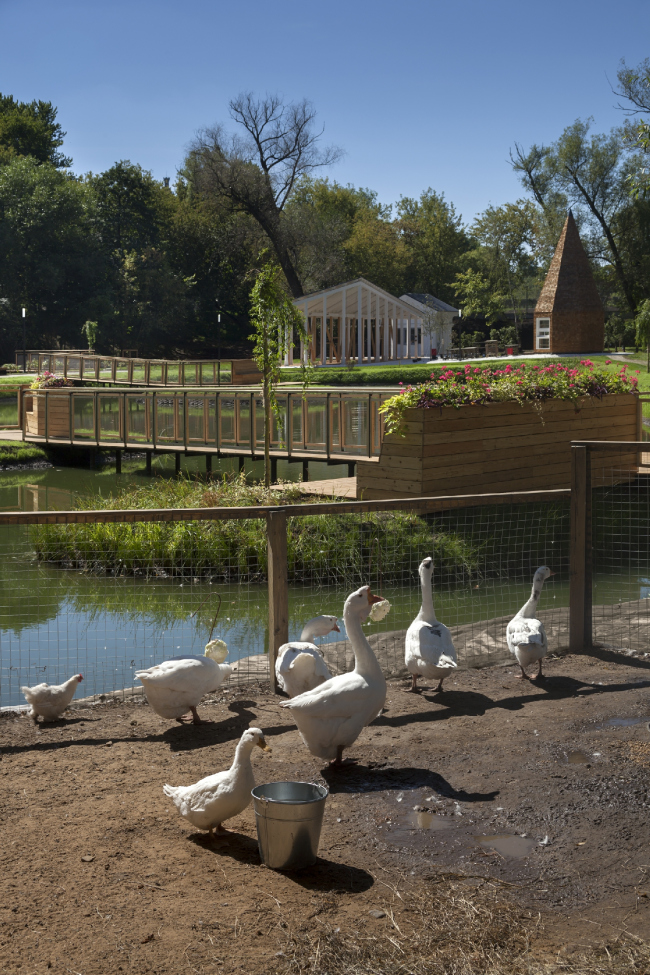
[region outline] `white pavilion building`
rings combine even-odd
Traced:
[[[397,298],[362,277],[352,281],[295,299],[294,304],[304,315],[309,342],[307,351],[301,344],[300,353],[288,348],[284,364],[290,365],[308,355],[314,365],[363,364],[413,361],[417,359],[430,359],[432,355],[440,355],[451,348],[451,329],[454,316],[461,315],[458,310],[428,294],[405,294]]]

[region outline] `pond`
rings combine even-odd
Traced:
[[[133,672],[180,653],[202,653],[221,597],[221,607],[214,633],[229,644],[229,662],[268,652],[268,594],[266,582],[225,582],[207,577],[155,578],[104,576],[56,568],[35,561],[28,527],[3,528],[0,544],[0,706],[24,703],[19,686],[45,680],[54,684],[77,672],[84,673],[83,696],[134,686]],[[108,469],[57,468],[0,474],[0,507],[4,510],[64,510],[72,508],[76,496],[113,493],[120,486],[143,483],[143,459],[128,459],[121,476]],[[521,578],[488,580],[474,585],[447,586],[435,596],[438,618],[449,625],[469,630],[457,645],[460,654],[471,641],[473,626],[478,633],[486,620],[494,621],[490,662],[508,657],[501,617],[513,616],[529,595],[530,581]],[[391,652],[397,669],[403,654],[403,632],[418,612],[420,602],[417,563],[426,553],[414,551],[397,584],[382,587],[376,569],[368,581],[392,603],[392,610],[381,623],[368,625],[367,633],[394,634]],[[297,640],[305,621],[321,612],[341,616],[345,597],[361,583],[342,572],[339,582],[289,587],[289,637]],[[611,605],[648,596],[648,579],[630,571],[625,574],[598,574],[594,599]],[[568,575],[559,574],[548,582],[541,600],[546,622],[566,626],[568,599]],[[341,634],[333,633],[319,643],[336,643],[346,638],[341,619]],[[334,476],[335,467],[312,472],[313,477]],[[199,468],[203,459],[193,459],[186,466]],[[301,469],[288,467],[284,477]],[[170,466],[174,459],[161,459]]]

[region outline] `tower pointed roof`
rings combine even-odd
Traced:
[[[563,315],[590,312],[598,312],[603,315],[603,307],[588,259],[581,242],[579,234],[572,212],[569,211],[535,309],[536,314],[559,314]]]

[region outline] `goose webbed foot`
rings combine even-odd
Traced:
[[[536,680],[544,680],[545,676],[542,671],[542,664],[541,659],[539,662],[538,670],[537,674],[531,679],[538,681]]]
[[[343,746],[337,746],[337,757],[330,762],[330,767],[336,768],[347,767],[357,764],[357,760],[352,758],[347,758],[343,761]]]
[[[523,680],[527,680],[531,679],[529,677],[526,673],[523,667],[520,665],[521,674],[517,675],[517,679]]]
[[[437,693],[441,693],[444,691],[443,684],[443,679],[441,678],[435,690]]]
[[[409,687],[409,692],[414,693],[420,693],[422,689],[417,686],[418,675],[412,674],[412,681],[410,689]]]
[[[190,710],[193,716],[193,725],[201,725],[203,722],[199,716],[196,707],[192,706]]]

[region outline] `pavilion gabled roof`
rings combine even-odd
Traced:
[[[401,300],[406,301],[424,312],[432,310],[455,314],[459,314],[459,310],[432,295],[425,293],[408,293],[401,296]]]
[[[323,303],[325,299],[327,316],[337,316],[343,313],[343,295],[345,295],[346,315],[354,317],[358,306],[359,287],[361,290],[362,317],[375,317],[378,297],[381,303],[381,315],[386,314],[383,302],[388,302],[391,306],[389,313],[391,317],[402,318],[421,317],[422,312],[418,310],[412,300],[405,300],[406,296],[398,298],[364,278],[359,278],[294,299],[294,305],[304,311],[307,306],[307,314],[317,316],[322,314]],[[367,306],[370,299],[370,308]]]
[[[588,259],[581,242],[578,230],[571,211],[569,211],[554,255],[535,309],[535,314],[572,313],[598,310],[602,313],[602,304]]]

